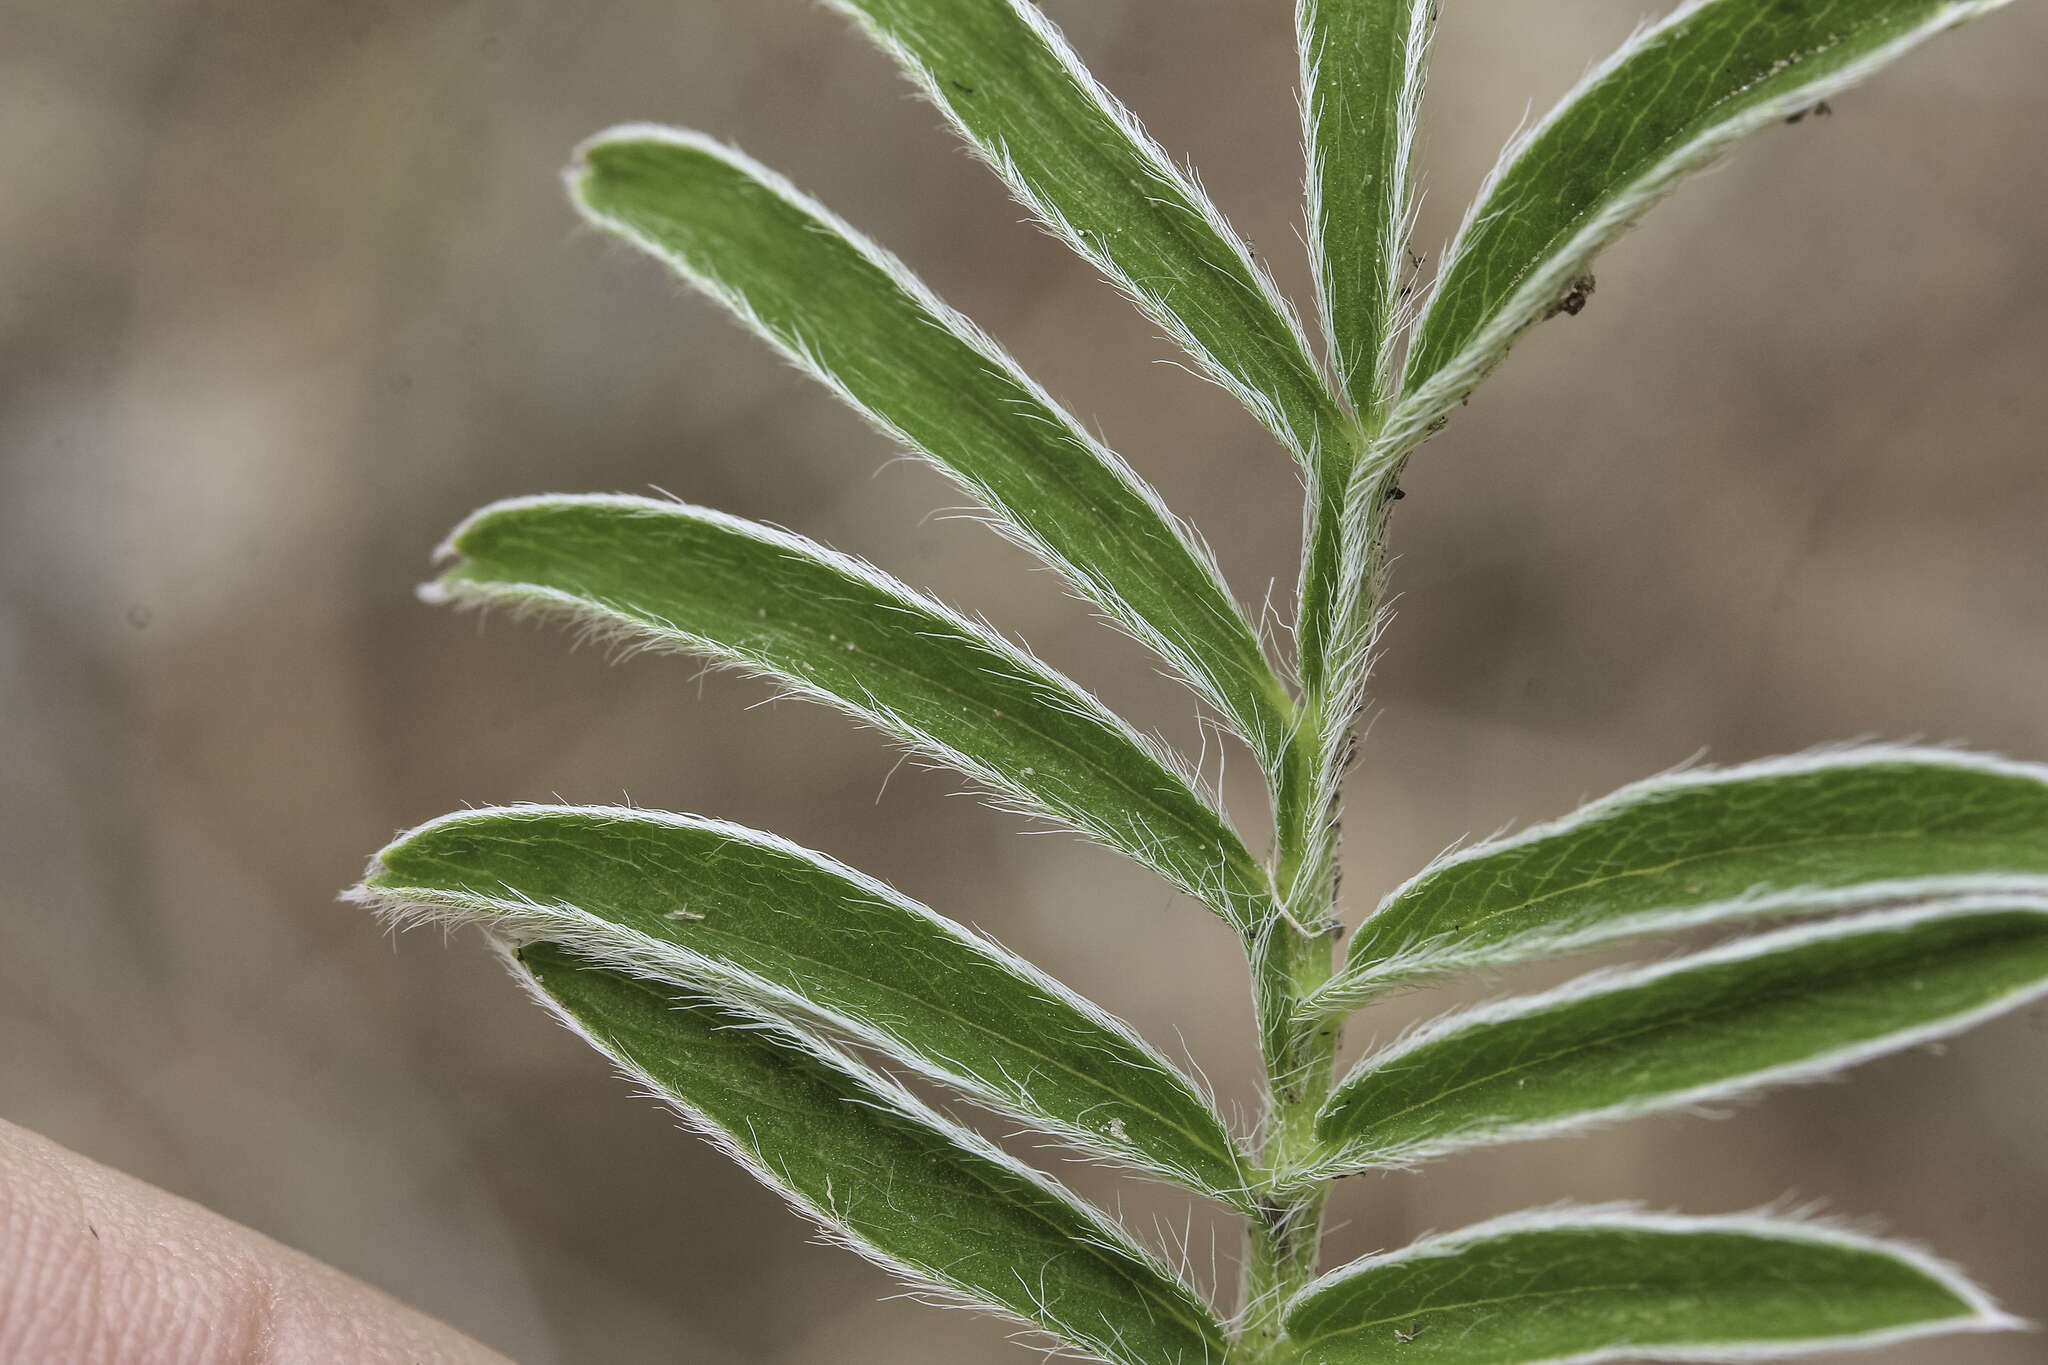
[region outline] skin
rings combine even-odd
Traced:
[[[358,1281],[194,1204],[85,1159],[25,1130],[0,1121],[0,1361],[63,1365],[509,1365],[505,1358]]]

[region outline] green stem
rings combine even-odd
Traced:
[[[1287,914],[1270,925],[1251,952],[1269,1099],[1264,1167],[1269,1178],[1297,1166],[1314,1147],[1313,1119],[1331,1091],[1341,1018],[1296,1018],[1299,1004],[1336,970],[1335,841],[1328,828],[1342,773],[1325,770],[1344,761],[1346,744],[1330,743],[1350,730],[1364,677],[1329,677],[1324,665],[1334,660],[1362,674],[1370,660],[1364,648],[1324,649],[1333,641],[1349,646],[1365,638],[1381,598],[1384,536],[1398,465],[1378,471],[1361,470],[1363,552],[1359,582],[1330,584],[1315,605],[1329,612],[1326,629],[1315,632],[1315,669],[1304,669],[1300,724],[1275,790],[1276,840],[1272,871]],[[1282,1192],[1268,1188],[1248,1229],[1239,1332],[1232,1358],[1246,1365],[1278,1365],[1290,1352],[1280,1310],[1316,1274],[1328,1184],[1319,1183]],[[1311,558],[1326,512],[1311,513]],[[1359,431],[1358,452],[1364,457],[1368,433]]]
[[[1328,1094],[1341,1025],[1335,1020],[1301,1024],[1294,1019],[1297,1003],[1331,976],[1335,966],[1335,935],[1325,927],[1333,922],[1332,844],[1321,836],[1321,823],[1329,817],[1319,797],[1318,769],[1324,760],[1327,709],[1313,690],[1303,697],[1299,729],[1289,752],[1289,780],[1277,785],[1295,799],[1280,803],[1273,871],[1287,914],[1272,921],[1250,950],[1269,1097],[1264,1168],[1270,1172],[1287,1168],[1313,1141],[1313,1117]],[[1315,1275],[1327,1190],[1321,1185],[1262,1196],[1258,1215],[1249,1226],[1242,1289],[1242,1318],[1235,1357],[1251,1365],[1279,1359],[1286,1345],[1279,1312],[1288,1298]]]
[[[1300,1024],[1291,1020],[1293,1005],[1330,976],[1334,967],[1334,936],[1327,933],[1304,934],[1283,921],[1274,926],[1255,962],[1265,1032],[1270,1094],[1265,1162],[1268,1171],[1286,1168],[1313,1143],[1313,1117],[1329,1093],[1341,1024],[1333,1019]],[[1243,1315],[1238,1345],[1241,1360],[1252,1365],[1279,1359],[1285,1344],[1279,1309],[1316,1274],[1327,1185],[1318,1184],[1284,1193],[1270,1192],[1261,1197],[1259,1215],[1250,1224],[1242,1290]]]

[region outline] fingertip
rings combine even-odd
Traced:
[[[79,1156],[25,1129],[0,1121],[0,1360],[75,1365],[212,1365],[227,1359],[254,1365],[315,1365],[344,1360],[369,1365],[509,1365],[505,1358],[449,1327],[330,1267],[201,1207]]]

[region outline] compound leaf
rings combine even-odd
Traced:
[[[1115,283],[1313,470],[1318,460],[1346,460],[1352,452],[1345,419],[1309,354],[1298,324],[1268,277],[1198,185],[1144,132],[1133,115],[1093,78],[1054,26],[1031,0],[826,0],[858,20],[1043,222]]]
[[[1381,440],[1388,454],[1413,446],[1481,380],[1523,329],[1561,310],[1576,311],[1591,284],[1586,272],[1594,256],[1689,174],[1705,166],[1746,135],[1794,117],[1894,61],[1928,38],[2009,0],[1693,0],[1630,40],[1526,134],[1512,142],[1470,209],[1415,331],[1406,369],[1406,390]]]
[[[1362,1062],[1329,1098],[1314,1124],[1323,1151],[1310,1163],[1315,1175],[1417,1161],[1459,1148],[1581,1130],[1592,1123],[1723,1099],[1773,1084],[1810,1080],[1876,1056],[1952,1034],[2048,993],[2048,896],[2031,902],[1968,900],[1921,909],[1886,911],[1758,936],[1646,969],[1590,976],[1543,995],[1507,1000],[1443,1018]]]
[[[1072,826],[1154,868],[1242,929],[1261,917],[1269,896],[1264,870],[1171,759],[1083,690],[1018,647],[871,566],[796,536],[705,509],[642,498],[599,495],[514,499],[485,507],[456,528],[443,551],[455,560],[429,591],[435,597],[561,613],[641,646],[691,651],[772,676],[795,694],[836,705],[1024,805],[1032,812]]]
[[[1247,1198],[1234,1140],[1192,1084],[1122,1023],[1018,958],[876,881],[819,854],[726,822],[634,810],[562,807],[515,807],[453,813],[408,833],[380,852],[357,895],[399,922],[475,922],[504,940],[555,942],[590,960],[678,986],[705,986],[819,1019],[927,1075],[951,1083],[987,1105],[1051,1128],[1081,1147],[1126,1161],[1244,1206]]]
[[[1392,893],[1358,931],[1343,972],[1310,1002],[1311,1013],[1347,1009],[1397,981],[1576,949],[1611,939],[1754,915],[1804,913],[1974,891],[2043,887],[2048,878],[2048,768],[1936,749],[1863,747],[1669,774],[1631,785],[1556,822],[1449,854]]]
[[[2011,1329],[2018,1325],[1958,1273],[1907,1247],[1815,1224],[1763,1217],[1688,1218],[1651,1216],[1624,1210],[1566,1208],[1498,1220],[1343,1267],[1309,1286],[1285,1310],[1297,1365],[1374,1365],[1391,1360],[1429,1365],[1564,1365],[1570,1362],[1647,1359],[1753,1360],[1883,1345],[1937,1334]]]
[[[727,1005],[583,962],[556,945],[533,943],[519,950],[517,970],[561,1017],[636,1080],[673,1103],[702,1133],[849,1247],[910,1280],[1008,1315],[1120,1365],[1207,1365],[1222,1358],[1222,1332],[1206,1303],[1104,1216],[838,1052]]]
[[[1411,164],[1436,0],[1298,0],[1296,19],[1301,68],[1311,250],[1319,308],[1336,374],[1359,413],[1374,412],[1386,393],[1397,309],[1409,268],[1406,256],[1411,210]]]
[[[1062,572],[1075,589],[1168,660],[1254,747],[1268,767],[1287,739],[1293,705],[1209,555],[1125,463],[1090,437],[979,328],[938,299],[896,259],[773,172],[735,150],[693,133],[628,125],[585,142],[569,175],[571,195],[588,217],[658,256],[861,411],[893,439],[922,454],[992,511],[1001,530]]]

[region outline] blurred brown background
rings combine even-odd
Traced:
[[[1234,949],[1215,922],[1113,857],[1058,837],[1023,840],[943,775],[919,772],[840,719],[670,658],[613,665],[555,633],[447,615],[411,596],[439,536],[481,501],[544,490],[665,490],[822,537],[988,614],[1176,742],[1197,742],[1184,697],[992,535],[930,512],[959,498],[649,264],[575,226],[555,177],[578,137],[627,118],[686,123],[738,141],[875,234],[993,331],[1209,533],[1241,598],[1291,584],[1297,493],[1289,462],[1222,394],[1189,379],[1131,310],[1032,228],[863,42],[807,2],[542,4],[534,0],[0,0],[0,1112],[363,1275],[529,1363],[1030,1360],[997,1326],[891,1301],[886,1280],[811,1235],[516,996],[475,941],[391,940],[334,895],[394,830],[466,802],[621,799],[752,822],[849,859],[1008,942],[1198,1060],[1229,1099],[1251,1104],[1249,1021]],[[2048,759],[2048,280],[2047,9],[2015,5],[1692,184],[1604,262],[1588,313],[1542,327],[1413,465],[1396,530],[1401,598],[1347,830],[1353,913],[1453,838],[1543,816],[1701,751],[1731,761],[1853,736],[1927,737]],[[1618,1198],[1709,1213],[1790,1196],[1862,1215],[1968,1263],[2018,1313],[2048,1316],[2048,1009],[1723,1117],[1666,1119],[1346,1183],[1332,1253],[1347,1256],[1532,1202]],[[1287,287],[1304,298],[1289,8],[1283,0],[1048,0],[1087,59],[1206,180]],[[1651,0],[1469,0],[1445,5],[1422,157],[1429,189],[1418,246],[1440,244],[1501,139],[1624,35]],[[1235,1246],[1170,1195],[1078,1169],[1071,1178],[1225,1273]],[[2048,1359],[2041,1336],[1906,1348],[1875,1359],[1996,1365]],[[1230,784],[1247,827],[1263,818],[1241,755]]]

